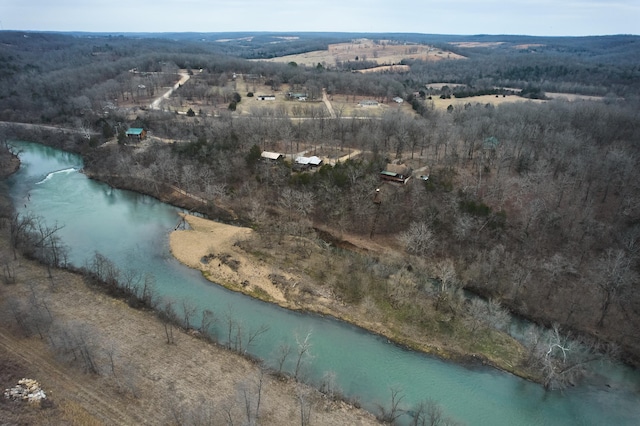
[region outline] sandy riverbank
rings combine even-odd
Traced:
[[[275,286],[269,278],[272,268],[267,264],[250,260],[244,251],[234,244],[239,241],[250,238],[253,233],[253,229],[224,224],[190,215],[184,215],[185,219],[191,229],[174,231],[170,236],[170,247],[173,255],[182,263],[192,268],[201,270],[209,280],[230,287],[243,286],[247,292],[255,291],[264,292],[276,303],[285,304],[286,300],[282,291]]]
[[[330,315],[384,336],[399,344],[415,350],[464,363],[485,363],[532,380],[531,375],[516,365],[523,355],[521,346],[509,343],[503,350],[508,350],[509,354],[506,359],[469,351],[460,347],[460,342],[442,340],[440,336],[415,332],[411,326],[405,327],[382,322],[379,316],[370,317],[360,306],[350,306],[338,300],[331,294],[322,294],[323,288],[313,285],[305,274],[295,274],[300,268],[277,267],[282,261],[270,262],[268,254],[262,255],[246,252],[244,248],[253,244],[237,244],[255,237],[253,229],[229,225],[193,216],[185,215],[185,219],[191,229],[174,231],[170,236],[171,251],[178,260],[189,267],[200,270],[207,279],[233,290],[239,291],[286,308]],[[280,249],[288,250],[284,244]]]

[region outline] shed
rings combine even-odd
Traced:
[[[147,131],[142,128],[129,128],[126,132],[126,136],[128,139],[133,140],[140,141],[145,139]]]
[[[261,154],[261,158],[265,160],[274,161],[280,160],[284,158],[284,154],[273,152],[263,151]]]

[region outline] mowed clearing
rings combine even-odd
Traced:
[[[500,95],[484,95],[480,96],[476,96],[463,98],[457,98],[453,97],[449,99],[441,99],[434,96],[432,101],[435,109],[447,109],[450,105],[454,107],[462,107],[468,104],[474,105],[479,104],[485,105],[490,104],[495,106],[507,103],[532,102],[537,103],[542,103],[546,101],[525,98],[515,95],[508,95],[504,96]]]
[[[375,62],[380,65],[389,65],[396,64],[405,59],[432,61],[447,59],[464,59],[463,56],[431,46],[418,44],[396,44],[392,41],[384,40],[377,42],[367,39],[358,39],[348,43],[330,44],[327,50],[308,52],[269,59],[265,61],[286,63],[295,62],[300,65],[313,66],[320,64],[327,67],[333,67],[338,62],[366,60]]]

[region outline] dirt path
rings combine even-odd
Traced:
[[[322,99],[326,106],[331,118],[336,118],[336,114],[331,103],[328,98],[326,93],[326,89],[324,87],[322,90]]]
[[[177,90],[180,86],[187,82],[190,78],[189,74],[185,71],[181,71],[179,74],[181,77],[179,81],[170,89],[166,92],[157,98],[150,104],[149,108],[156,110],[160,109],[160,105],[162,101],[169,98],[173,92],[173,91]]]

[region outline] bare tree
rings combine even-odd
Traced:
[[[282,342],[284,343],[280,344],[276,350],[276,359],[278,366],[278,374],[281,374],[283,369],[284,364],[289,355],[291,354],[292,350],[291,346],[287,343]]]
[[[447,259],[436,263],[436,277],[439,281],[439,287],[437,295],[435,309],[440,310],[444,307],[448,307],[451,312],[455,314],[462,297],[460,289],[461,288],[461,284],[457,277],[455,267],[451,259]]]
[[[175,302],[169,299],[165,299],[160,310],[158,314],[163,324],[165,332],[166,340],[167,344],[175,344],[174,334],[173,333],[173,328],[177,321],[177,315],[175,311],[174,306]]]
[[[142,282],[142,285],[138,292],[138,296],[146,306],[151,308],[155,308],[157,303],[157,296],[155,290],[155,279],[151,274],[146,274]]]
[[[407,251],[420,256],[424,256],[428,254],[432,251],[435,244],[435,238],[427,223],[422,222],[414,222],[410,224],[409,229],[400,236],[401,240],[404,244]]]
[[[391,394],[391,398],[389,407],[385,407],[384,405],[378,404],[378,408],[379,414],[376,416],[379,421],[389,424],[396,424],[397,419],[405,412],[399,407],[404,397],[402,390],[396,387],[391,387],[390,392]]]
[[[237,326],[236,320],[234,318],[232,314],[231,305],[230,307],[229,305],[228,310],[225,314],[225,319],[227,327],[227,340],[226,345],[227,349],[231,349],[233,340],[232,337],[233,331]]]
[[[265,371],[263,368],[259,368],[255,378],[250,378],[240,383],[238,387],[238,392],[243,400],[247,425],[254,425],[259,424],[261,402]]]
[[[187,330],[191,328],[191,318],[195,315],[197,308],[193,302],[193,301],[186,299],[182,299],[182,306],[184,326]]]
[[[95,252],[93,258],[88,262],[87,269],[93,273],[99,280],[109,285],[117,286],[118,285],[121,272],[119,270],[113,262],[105,256],[98,252]]]
[[[217,319],[214,312],[208,309],[204,309],[202,312],[202,317],[201,318],[199,332],[206,336],[210,336],[211,331],[211,327],[217,323]]]
[[[321,381],[320,391],[332,400],[342,393],[337,383],[337,379],[335,371],[328,371],[323,374]]]
[[[298,386],[296,390],[296,394],[300,408],[300,416],[301,426],[307,426],[311,424],[312,402],[311,400],[310,389],[306,388],[302,386]]]
[[[244,352],[253,344],[258,337],[265,333],[269,330],[269,326],[265,324],[262,324],[255,329],[249,330],[245,339],[246,343],[245,347],[241,350]]]
[[[311,340],[310,342],[311,335],[311,331],[308,331],[304,339],[300,339],[299,336],[296,336],[297,349],[297,353],[296,364],[294,370],[294,379],[298,380],[301,376],[302,370],[306,359],[310,358]]]
[[[417,403],[409,413],[412,417],[409,423],[410,426],[454,426],[459,424],[459,423],[445,415],[441,406],[436,402],[430,399],[422,400]]]
[[[536,326],[532,326],[526,333],[526,344],[529,348],[529,365],[539,369],[543,376],[543,385],[549,389],[560,389],[574,383],[583,376],[587,364],[606,356],[615,347],[600,347],[594,342],[583,339],[579,342],[571,338],[570,334],[562,334],[559,324],[554,324],[551,329],[543,330]]]
[[[623,250],[619,250],[607,249],[605,253],[597,265],[597,279],[596,284],[601,291],[602,295],[602,299],[599,319],[597,323],[601,328],[604,324],[604,320],[609,310],[611,303],[619,302],[619,299],[624,290],[633,283],[637,281],[637,274],[631,269],[631,259],[627,256]]]
[[[74,323],[70,322],[65,324],[54,332],[50,340],[59,355],[64,359],[73,363],[79,363],[87,373],[98,374],[100,371],[98,361],[98,352],[97,348],[101,347],[99,340],[100,340],[98,331],[90,328],[84,324]]]

